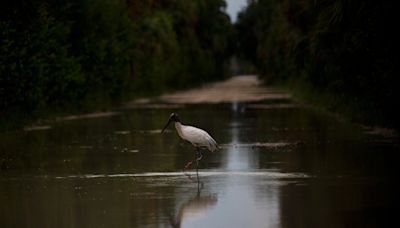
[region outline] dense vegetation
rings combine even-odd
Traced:
[[[306,1],[272,0],[250,0],[248,6],[240,13],[234,31],[224,10],[225,0],[74,0],[68,1],[44,0],[17,0],[0,2],[0,124],[11,115],[21,114],[27,116],[39,111],[84,103],[83,107],[96,103],[105,104],[122,98],[159,93],[169,89],[191,86],[226,76],[229,58],[233,49],[232,34],[236,33],[237,54],[241,62],[252,62],[267,82],[284,83],[301,92],[307,99],[321,104],[332,110],[346,114],[357,120],[399,127],[397,104],[399,93],[395,63],[396,31],[394,5],[390,2],[334,0]]]
[[[224,12],[225,4],[223,0],[105,0],[75,0],[67,1],[45,0],[16,0],[0,2],[0,117],[8,114],[23,113],[30,114],[49,107],[54,108],[89,100],[93,102],[107,102],[127,96],[157,93],[167,89],[193,85],[223,77],[226,73],[229,51],[229,39],[232,29],[229,18]]]
[[[307,98],[325,105],[328,109],[343,113],[356,120],[399,128],[399,113],[396,100],[399,95],[397,71],[395,65],[397,24],[395,14],[396,8],[391,1],[373,1],[323,0],[319,1],[309,0],[299,1],[260,0],[250,1],[246,9],[242,11],[238,18],[236,28],[238,35],[238,55],[242,58],[252,61],[256,66],[260,73],[269,82],[285,83],[301,91]]]

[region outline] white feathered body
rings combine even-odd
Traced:
[[[175,122],[175,127],[180,137],[185,140],[191,143],[193,146],[198,147],[205,147],[212,152],[216,150],[218,147],[218,145],[214,139],[205,131],[201,129],[195,127],[184,125],[183,125],[179,122]]]

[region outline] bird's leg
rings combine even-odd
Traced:
[[[190,161],[185,165],[184,170],[185,170],[192,165],[193,161]]]
[[[198,169],[198,164],[201,159],[202,159],[202,155],[198,147],[196,147],[196,160],[195,158],[196,162],[196,169]]]
[[[189,161],[186,165],[185,164],[184,171],[192,165],[194,160],[193,161]],[[196,158],[197,158],[197,152],[195,157]],[[195,160],[196,160],[197,159],[195,159]]]
[[[198,163],[202,158],[203,156],[201,152],[197,146],[196,149],[196,154],[195,158],[196,164],[196,166],[197,164],[196,169],[198,169]],[[193,161],[190,161],[185,165],[184,170],[185,170],[190,167],[193,163],[194,159]]]
[[[198,170],[198,166],[199,162],[202,158],[202,156],[201,152],[197,146],[196,149],[196,171],[197,179],[199,182]]]
[[[197,156],[196,160],[197,162],[201,160],[203,156],[200,149],[197,148]]]

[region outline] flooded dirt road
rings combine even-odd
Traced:
[[[82,116],[64,117],[43,126],[28,127],[23,130],[0,134],[1,165],[0,180],[0,227],[223,227],[384,227],[395,221],[395,199],[397,194],[394,190],[398,145],[393,138],[384,137],[299,104],[294,103],[287,94],[263,87],[251,77],[230,79],[252,84],[247,87],[243,84],[235,87],[226,82],[205,87],[210,93],[205,92],[201,89],[166,95],[154,100],[141,99],[101,115],[87,114]],[[159,134],[171,112],[179,113],[182,122],[203,128],[209,132],[222,147],[215,153],[205,152],[200,164],[198,183],[194,170],[182,171],[185,164],[194,158],[195,150],[191,145],[181,140],[172,126],[165,134]]]

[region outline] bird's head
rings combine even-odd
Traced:
[[[164,131],[168,126],[171,122],[180,122],[180,120],[178,114],[174,113],[171,113],[171,114],[169,118],[167,123],[164,128],[163,128],[161,133],[165,132]]]
[[[170,120],[176,122],[180,122],[180,120],[178,114],[174,113],[171,113],[170,117],[169,118]]]

